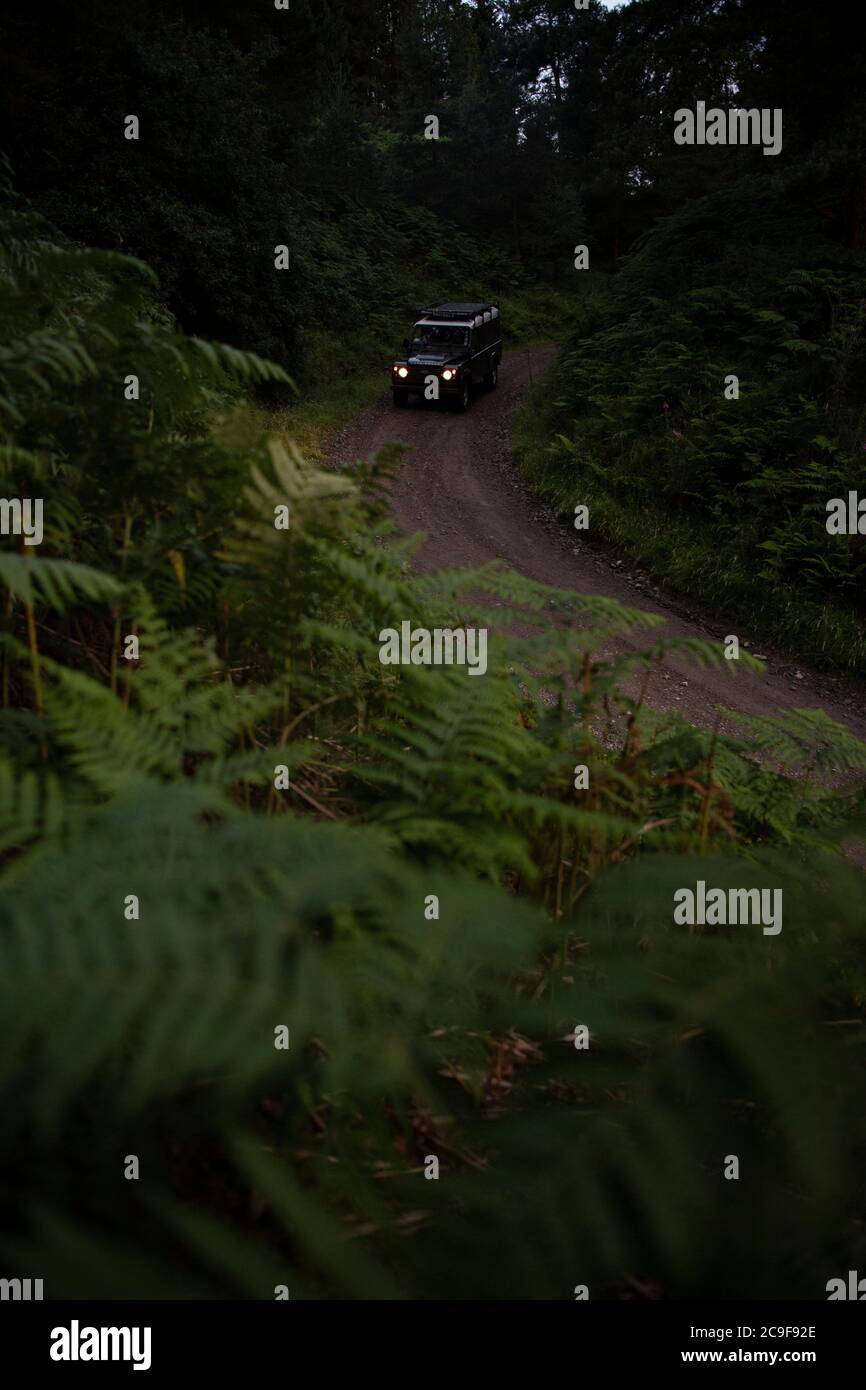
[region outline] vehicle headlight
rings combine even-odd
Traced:
[[[399,377],[404,378],[408,376],[408,369],[404,366],[395,366],[394,370],[396,371]]]
[[[456,369],[445,369],[442,374],[443,380],[448,381],[452,380],[457,374]]]

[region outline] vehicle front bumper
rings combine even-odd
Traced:
[[[442,376],[442,369],[431,367],[413,367],[409,366],[407,377],[400,377],[397,372],[392,370],[392,389],[408,391],[423,394],[426,389],[428,376],[438,378],[439,396],[458,395],[461,389],[463,373],[460,369],[456,369],[456,375],[449,380],[444,380]]]

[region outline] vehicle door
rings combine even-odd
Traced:
[[[488,317],[475,332],[479,340],[478,347],[483,349],[477,360],[480,381],[486,381],[490,370],[491,352],[491,345],[494,337],[493,324]]]
[[[475,329],[471,327],[468,331],[468,350],[467,369],[470,376],[470,381],[476,381],[475,373],[478,369],[475,360],[475,355],[478,351],[478,346],[475,342]]]
[[[483,330],[479,327],[472,326],[469,331],[469,347],[471,370],[471,380],[476,384],[480,381],[483,373],[483,356],[478,355],[482,348],[481,334]]]

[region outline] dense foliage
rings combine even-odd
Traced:
[[[769,188],[752,179],[691,202],[659,223],[627,260],[603,306],[583,318],[520,427],[524,464],[535,485],[568,514],[578,501],[589,504],[596,524],[666,579],[766,636],[782,634],[811,656],[866,671],[866,537],[828,534],[828,503],[862,487],[866,454],[866,316],[863,295],[866,255],[833,241],[790,185]]]
[[[57,6],[50,22],[23,14],[5,16],[6,42],[0,45],[0,122],[19,188],[64,232],[88,244],[134,253],[154,268],[168,302],[186,330],[266,354],[297,374],[320,354],[323,334],[332,353],[394,350],[393,336],[428,298],[479,296],[508,302],[526,279],[537,281],[570,266],[569,249],[582,224],[576,194],[569,194],[541,135],[525,147],[518,135],[528,121],[545,129],[502,52],[503,36],[483,11],[454,3],[294,0],[289,13],[257,0],[182,1],[156,23],[150,0],[132,0],[120,10],[109,0],[86,0],[74,9]],[[288,246],[292,270],[275,274],[274,247]],[[440,140],[424,139],[427,114],[440,119]],[[140,119],[139,139],[123,136],[128,113]]]
[[[0,113],[17,195],[5,177],[0,225],[0,493],[46,501],[43,544],[0,540],[0,1258],[4,1274],[44,1277],[47,1297],[270,1297],[281,1284],[295,1297],[569,1298],[580,1283],[595,1297],[824,1297],[826,1280],[865,1262],[863,874],[845,853],[866,827],[866,748],[816,710],[702,731],[643,707],[642,673],[676,649],[731,669],[713,643],[659,641],[650,615],[540,586],[500,568],[416,575],[383,501],[394,454],[338,473],[318,470],[262,410],[382,362],[413,312],[433,297],[496,297],[514,336],[563,336],[563,353],[521,424],[520,449],[534,483],[690,591],[841,664],[863,667],[863,537],[827,537],[824,504],[863,478],[864,58],[846,9],[793,0],[638,0],[613,12],[559,0],[352,0],[178,0],[164,16],[147,0],[83,0],[4,13],[0,41]],[[673,113],[698,101],[784,109],[783,153],[673,145]],[[377,634],[401,622],[490,627],[489,672],[381,665]],[[677,926],[672,895],[697,883],[783,890],[784,929]],[[627,658],[601,655],[618,635],[639,631],[645,648]],[[591,272],[573,270],[575,244],[589,245]]]
[[[286,440],[264,437],[237,384],[280,379],[281,370],[243,352],[183,337],[154,305],[143,265],[69,244],[16,204],[0,236],[0,456],[6,495],[51,495],[40,553],[3,546],[0,979],[3,1267],[42,1275],[50,1296],[269,1297],[284,1283],[294,1296],[568,1297],[577,1282],[598,1296],[823,1294],[824,1280],[862,1259],[863,1047],[862,893],[839,848],[863,817],[866,749],[818,713],[752,723],[738,739],[655,719],[622,692],[627,676],[667,656],[648,616],[546,588],[497,570],[414,576],[381,501],[389,459],[339,474],[315,471]],[[477,620],[493,630],[488,672],[467,698],[465,670],[381,666],[377,633],[406,617],[424,625]],[[674,927],[672,892],[698,880],[783,887],[784,932]],[[645,628],[645,654],[611,661],[598,654],[613,634]],[[712,644],[690,642],[695,658],[725,664]],[[729,1153],[741,1157],[741,1182],[722,1178]],[[130,362],[140,375],[140,399],[125,397]],[[574,791],[575,765],[589,768],[589,790]],[[588,1051],[572,1046],[577,1024],[590,1028]],[[424,1181],[427,1156],[441,1161],[439,1182]],[[138,1182],[123,1179],[130,1154],[141,1163]],[[289,530],[273,525],[279,505],[290,506]]]
[[[672,584],[764,636],[779,635],[808,658],[865,670],[863,536],[827,537],[826,502],[863,485],[863,305],[866,234],[866,50],[853,8],[789,0],[637,0],[614,10],[553,0],[297,0],[285,11],[258,0],[181,0],[157,21],[150,0],[83,0],[7,14],[0,49],[0,120],[19,188],[64,233],[88,245],[133,254],[156,270],[163,296],[185,331],[255,351],[292,374],[306,397],[363,376],[363,392],[402,339],[410,315],[430,298],[477,296],[501,301],[507,333],[566,340],[552,393],[540,396],[521,437],[527,472],[539,490],[572,508],[575,493],[594,503],[591,534],[603,532]],[[781,111],[782,150],[769,157],[757,146],[680,146],[673,141],[675,111],[698,103]],[[573,247],[588,245],[591,277],[627,259],[604,316],[586,321]],[[740,400],[725,399],[724,379],[733,372],[740,380]],[[275,270],[276,246],[289,248],[291,269]],[[285,406],[291,397],[273,385],[259,395]],[[124,138],[129,114],[139,119],[138,140]],[[435,115],[440,139],[424,138]]]

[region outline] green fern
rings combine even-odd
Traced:
[[[643,708],[643,675],[680,656],[720,665],[719,644],[658,640],[656,616],[546,587],[492,566],[422,576],[410,572],[411,545],[386,519],[377,463],[338,475],[315,469],[288,443],[261,438],[229,380],[282,382],[280,368],[175,335],[139,266],[96,252],[81,255],[17,211],[0,222],[0,319],[8,338],[0,451],[5,488],[38,483],[52,499],[44,555],[0,555],[3,618],[0,801],[0,1092],[7,1121],[0,1142],[3,1268],[40,1272],[54,1297],[270,1297],[281,1282],[297,1297],[560,1298],[585,1281],[595,1297],[615,1297],[648,1280],[667,1296],[822,1297],[825,1277],[861,1257],[864,1212],[855,1181],[866,1142],[861,1108],[865,987],[861,877],[841,851],[864,827],[864,747],[825,717],[806,710],[704,732]],[[673,892],[695,881],[782,886],[785,930],[770,940],[757,928],[685,930],[672,922]],[[416,625],[489,627],[488,672],[382,666],[377,634],[409,617]],[[143,1175],[118,1198],[124,1154],[140,1155]],[[122,399],[127,361],[140,365],[142,400]],[[726,1185],[721,1162],[738,1153],[743,1181]],[[441,1159],[440,1184],[422,1178],[427,1155]],[[121,639],[135,632],[140,659],[125,661]],[[578,1023],[592,1032],[587,1052],[573,1046]],[[291,509],[288,531],[273,525],[280,504]],[[291,1030],[288,1051],[273,1046],[278,1026]],[[276,788],[275,767],[290,769],[289,788]]]

